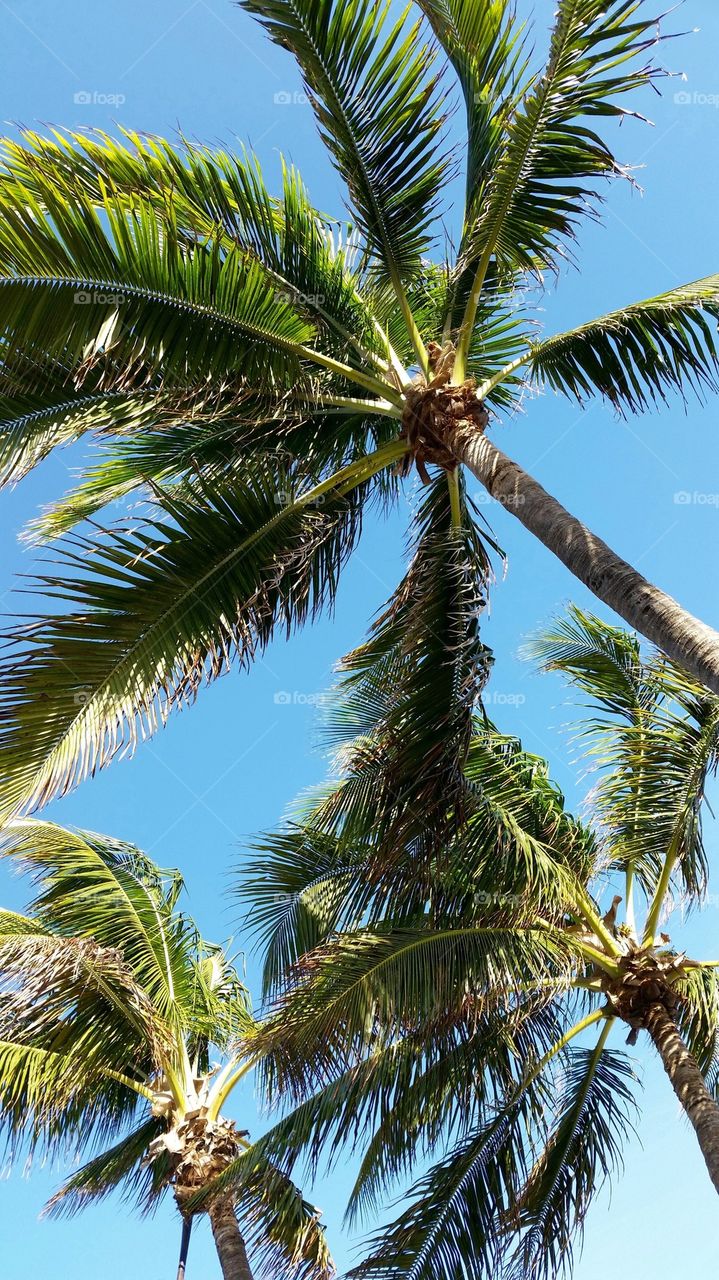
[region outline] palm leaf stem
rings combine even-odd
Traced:
[[[701,785],[702,773],[705,766],[705,750],[696,752],[695,763],[686,781],[685,794],[686,800],[679,814],[672,839],[665,857],[660,877],[648,912],[643,939],[643,946],[653,946],[661,911],[674,869],[681,852],[687,814],[694,805],[698,789]],[[702,738],[706,743],[714,736],[719,718],[719,706],[718,704],[702,729]]]

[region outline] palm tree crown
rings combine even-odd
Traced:
[[[245,1162],[245,1174],[231,1196],[215,1197],[206,1203],[226,1280],[251,1280],[244,1239],[262,1275],[328,1280],[334,1273],[318,1214],[281,1170],[261,1156],[223,1111],[231,1092],[256,1062],[252,1047],[257,1031],[246,991],[224,949],[204,942],[192,920],[179,909],[182,880],[177,872],[162,872],[134,847],[86,832],[72,832],[47,823],[28,821],[9,826],[4,848],[32,872],[38,890],[27,916],[0,912],[0,1124],[12,1153],[24,1150],[90,1156],[48,1203],[49,1213],[73,1213],[116,1189],[147,1211],[171,1188],[187,1226],[197,1211],[195,1199],[232,1161]]]
[[[264,839],[241,888],[266,953],[266,984],[278,1002],[276,1020],[263,1027],[266,1080],[298,1104],[269,1134],[265,1151],[290,1171],[300,1157],[336,1159],[344,1144],[358,1144],[362,1158],[349,1206],[350,1217],[375,1212],[395,1183],[413,1177],[420,1157],[428,1164],[399,1217],[372,1241],[369,1255],[352,1273],[359,1280],[451,1280],[457,1277],[553,1277],[569,1271],[588,1208],[607,1176],[618,1167],[631,1130],[638,1083],[630,1056],[609,1039],[621,1030],[632,1045],[645,1030],[694,1129],[715,1188],[719,1191],[719,1110],[717,1103],[718,960],[691,960],[662,929],[678,897],[686,907],[702,903],[709,875],[702,835],[705,783],[719,762],[719,702],[660,654],[643,655],[635,638],[576,610],[532,646],[542,665],[562,672],[592,705],[582,733],[596,770],[590,827],[570,816],[544,765],[480,716],[455,739],[455,754],[431,754],[436,717],[421,720],[414,701],[418,680],[409,668],[424,661],[420,645],[403,646],[397,617],[381,620],[367,644],[347,658],[332,735],[339,748],[339,780],[308,801],[302,820]],[[447,679],[458,712],[461,681]],[[420,731],[412,740],[402,729],[411,716]],[[456,677],[467,651],[446,669]],[[607,910],[598,905],[620,884]],[[418,771],[419,754],[434,767]],[[232,1165],[220,1181],[232,1186]]]
[[[465,494],[461,462],[604,600],[713,689],[719,692],[719,639],[617,557],[491,443],[487,428],[515,409],[527,385],[581,399],[600,394],[621,412],[635,412],[677,391],[714,389],[717,382],[715,323],[719,310],[719,277],[713,276],[625,307],[567,333],[539,338],[525,287],[568,255],[581,222],[596,206],[599,179],[626,175],[599,126],[628,116],[627,95],[654,85],[662,73],[652,59],[659,37],[654,16],[634,0],[559,0],[548,60],[540,66],[508,0],[423,0],[401,18],[372,0],[242,0],[275,41],[297,57],[325,145],[347,189],[353,226],[334,223],[314,208],[298,173],[285,165],[279,197],[269,192],[257,158],[135,136],[27,135],[4,144],[0,181],[0,312],[2,316],[0,473],[6,482],[18,480],[52,449],[92,432],[102,446],[78,487],[33,523],[31,536],[60,539],[39,585],[62,609],[14,628],[2,684],[0,756],[5,782],[1,813],[5,819],[60,794],[154,729],[232,661],[248,664],[279,627],[290,630],[330,605],[369,506],[392,502],[413,460],[426,480],[435,466],[449,494],[451,526],[442,573],[462,556],[483,594],[491,546]],[[444,194],[459,157],[449,143],[454,78],[466,108],[466,192],[457,251],[444,259],[436,252]],[[141,520],[72,534],[73,525],[140,491],[151,504]]]

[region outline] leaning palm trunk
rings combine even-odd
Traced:
[[[185,1280],[187,1263],[192,1226],[192,1218],[189,1216],[183,1218],[180,1255],[178,1265],[177,1280]]]
[[[223,1280],[252,1280],[252,1275],[243,1238],[239,1226],[231,1197],[223,1196],[213,1201],[209,1209],[209,1215],[217,1252],[222,1268]]]
[[[493,497],[504,506],[601,600],[715,693],[719,693],[719,635],[681,607],[674,599],[652,584],[572,515],[534,479],[505,455],[481,432],[457,433],[452,442],[455,453]]]
[[[719,1193],[719,1109],[707,1088],[704,1079],[694,1058],[687,1048],[670,1013],[662,1003],[655,1003],[650,1007],[645,1020],[646,1029],[656,1048],[675,1093],[695,1132],[710,1176],[715,1188]]]

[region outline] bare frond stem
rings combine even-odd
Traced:
[[[125,1086],[140,1096],[151,1102],[154,1102],[154,1095],[151,1089],[141,1083],[122,1073],[106,1067],[102,1072],[103,1075]]]
[[[622,951],[615,939],[595,910],[589,895],[577,885],[577,907],[585,921],[597,938],[601,940],[609,954],[617,957],[621,955]]]
[[[378,379],[364,372],[335,359],[313,348],[298,344],[296,350],[298,356],[343,377],[348,381],[378,396],[383,400],[388,400],[401,408],[403,402],[403,396],[391,382]]]
[[[312,403],[328,410],[336,409],[340,411],[349,410],[390,417],[401,421],[402,414],[401,409],[395,404],[387,400],[368,400],[359,398],[336,396],[319,396]]]
[[[694,803],[703,768],[704,752],[698,751],[695,766],[688,777],[685,791],[686,801],[678,817],[673,837],[666,855],[659,880],[648,913],[644,931],[643,946],[653,946],[665,897],[669,888],[672,875],[680,855],[687,815]],[[719,716],[719,706],[708,718],[701,735],[705,740],[715,735]]]
[[[391,273],[392,285],[404,319],[407,332],[423,372],[427,374],[429,370],[429,358],[427,350],[418,328],[403,285],[394,269]]]
[[[458,474],[458,468],[446,472],[450,499],[451,521],[453,529],[460,529],[462,525],[462,514]]]
[[[233,1058],[225,1067],[218,1078],[210,1093],[208,1103],[208,1120],[216,1120],[227,1098],[239,1081],[251,1071],[257,1064],[257,1060],[252,1058],[239,1063]]]
[[[559,1053],[577,1036],[601,1020],[607,1018],[607,1025],[603,1030],[600,1042],[602,1049],[615,1018],[609,1018],[603,1009],[596,1009],[572,1026],[548,1051],[532,1069],[523,1082],[522,1088],[526,1088],[537,1078],[552,1059]]]

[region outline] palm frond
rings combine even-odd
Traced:
[[[209,1198],[228,1189],[243,1224],[243,1235],[253,1258],[253,1273],[270,1280],[279,1275],[290,1275],[297,1280],[332,1280],[335,1269],[321,1221],[321,1211],[305,1199],[301,1191],[283,1171],[269,1160],[259,1144],[255,1144],[233,1162],[230,1173],[228,1169],[189,1201],[192,1212],[206,1208]]]
[[[154,1207],[168,1183],[160,1177],[160,1162],[146,1160],[148,1147],[164,1128],[164,1119],[150,1117],[114,1145],[92,1158],[66,1180],[62,1186],[49,1200],[42,1214],[52,1218],[70,1217],[118,1189],[127,1202],[139,1205],[146,1213]]]
[[[343,497],[341,486],[324,494],[321,506],[286,493],[292,482],[277,465],[244,469],[243,484],[201,484],[184,496],[157,495],[164,516],[145,526],[61,543],[63,572],[41,580],[47,594],[72,603],[72,611],[42,618],[12,632],[13,646],[5,667],[0,754],[6,779],[3,814],[46,802],[70,787],[163,723],[173,706],[192,701],[203,679],[219,676],[235,655],[244,662],[265,644],[278,624],[290,629],[333,601],[340,569],[359,535],[364,489],[362,483]]]
[[[342,677],[332,705],[327,738],[341,748],[337,759],[344,778],[313,811],[308,824],[340,832],[347,842],[373,840],[378,867],[387,872],[391,861],[412,846],[416,890],[421,902],[427,863],[438,855],[450,822],[461,818],[466,787],[463,770],[469,748],[473,713],[490,667],[491,655],[480,639],[479,618],[485,605],[487,580],[491,571],[486,537],[479,532],[466,508],[460,528],[453,526],[449,492],[444,476],[435,481],[417,515],[413,559],[404,579],[375,625],[367,642],[342,661]]]
[[[77,945],[82,940],[117,959],[145,995],[126,1001],[126,1006],[153,1021],[144,1030],[147,1041],[162,1037],[163,1024],[186,1027],[194,1004],[194,989],[192,959],[198,937],[173,910],[182,883],[177,874],[164,874],[134,847],[91,832],[73,832],[51,823],[27,820],[10,824],[3,833],[2,851],[32,873],[37,891],[30,913],[46,930]],[[30,975],[26,973],[21,994],[24,1001],[33,1001],[28,989]]]
[[[543,73],[535,77],[518,109],[510,113],[501,157],[495,163],[491,191],[479,211],[472,236],[476,251],[489,263],[493,258],[501,275],[552,265],[556,254],[573,234],[577,220],[591,208],[596,189],[586,181],[626,174],[610,149],[589,124],[597,119],[620,118],[632,114],[622,100],[626,94],[651,85],[664,72],[647,57],[658,41],[658,19],[633,0],[560,0],[556,12],[548,61]]]
[[[110,1078],[99,1063],[88,1063],[81,1046],[77,1053],[48,1049],[0,1034],[0,1107],[3,1137],[11,1159],[23,1152],[32,1154],[38,1149],[49,1155],[83,1150],[94,1142],[114,1141],[134,1118],[138,1099],[132,1090]]]
[[[372,352],[379,340],[368,303],[360,294],[352,244],[331,230],[325,218],[312,206],[300,177],[294,169],[282,164],[282,195],[273,197],[267,187],[258,158],[247,151],[237,156],[184,141],[179,148],[163,139],[121,130],[120,140],[97,129],[88,134],[65,131],[47,137],[24,130],[19,141],[3,140],[0,187],[43,205],[60,193],[69,201],[84,197],[100,208],[110,192],[151,202],[161,220],[170,215],[187,245],[219,237],[224,248],[234,247],[261,263],[279,291],[310,315],[323,335],[324,350],[345,352],[352,348]]]
[[[527,647],[545,668],[560,672],[589,699],[594,713],[581,731],[589,759],[598,773],[591,800],[613,866],[636,874],[649,898],[656,892],[668,856],[682,892],[691,901],[699,901],[706,886],[708,864],[702,830],[702,807],[706,778],[717,768],[719,743],[719,702],[661,654],[642,657],[636,638],[575,609]]]
[[[296,56],[322,137],[348,189],[354,212],[378,271],[398,289],[412,276],[429,243],[431,225],[447,170],[447,162],[438,149],[443,122],[431,49],[424,44],[418,26],[402,16],[395,20],[389,4],[366,0],[240,0],[241,6],[262,22],[273,40]]]
[[[410,1206],[388,1227],[370,1239],[368,1256],[350,1272],[351,1280],[453,1280],[458,1275],[477,1276],[498,1274],[497,1267],[501,1255],[499,1222],[520,1187],[525,1159],[522,1145],[520,1117],[516,1108],[503,1111],[459,1143],[412,1188]]]
[[[715,1095],[719,1076],[719,975],[715,967],[692,967],[685,970],[673,986],[679,1001],[677,1019],[682,1037]]]
[[[342,935],[307,956],[300,965],[293,987],[280,999],[276,1017],[263,1028],[264,1068],[271,1088],[279,1088],[297,1096],[332,1077],[339,1067],[352,1066],[370,1047],[387,1043],[412,1029],[462,1012],[469,991],[478,1017],[483,1009],[511,1003],[506,985],[498,990],[495,979],[500,972],[512,974],[513,991],[523,983],[539,994],[544,976],[569,984],[571,961],[560,934],[553,931],[480,926],[434,929],[427,925],[424,929],[392,928]]]
[[[253,857],[244,863],[236,891],[239,899],[248,905],[246,923],[263,955],[263,980],[265,994],[275,994],[291,968],[306,954],[340,928],[350,929],[360,924],[363,898],[361,883],[367,877],[362,851],[353,851],[344,843],[320,830],[293,824],[285,830],[266,835],[252,845]]]
[[[675,393],[683,396],[687,387],[698,394],[719,389],[719,360],[716,341],[716,323],[719,318],[719,276],[711,276],[598,318],[566,333],[547,338],[533,348],[530,363],[534,378],[581,403],[597,393],[607,398],[620,412],[640,412]]]
[[[622,1164],[622,1144],[631,1128],[630,1116],[634,1103],[631,1085],[636,1078],[626,1056],[605,1049],[604,1045],[611,1023],[607,1024],[595,1049],[572,1048],[565,1063],[563,1087],[556,1106],[556,1119],[550,1136],[514,1206],[509,1211],[523,1233],[508,1273],[518,1279],[530,1275],[540,1280],[549,1280],[571,1271],[576,1238],[580,1238],[586,1211],[606,1179]]]

